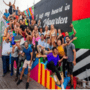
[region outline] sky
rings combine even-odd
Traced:
[[[23,11],[30,7],[34,5],[34,1],[35,1],[35,4],[41,0],[17,0],[16,1],[15,6],[17,7],[18,6],[21,11]],[[0,1],[0,10],[3,14],[5,10],[5,9],[9,9],[9,6],[6,6],[3,2],[3,0],[1,0]],[[13,5],[14,1],[14,0],[4,0],[4,1],[8,4],[10,1]]]

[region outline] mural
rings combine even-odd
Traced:
[[[90,36],[89,38],[90,34],[90,29],[89,31],[90,27],[90,14],[89,9],[90,1],[88,0],[73,0],[72,3],[72,22],[77,33],[76,36],[77,38],[78,39],[73,42],[75,45],[77,52],[77,60],[76,58],[77,63],[75,67],[74,68],[74,76],[76,76],[80,78],[81,79],[90,80],[90,70],[89,72],[90,66],[89,66],[90,64],[90,60],[89,62],[90,56],[90,52],[89,48],[90,50],[90,45],[89,40],[90,42]],[[28,9],[24,12],[27,14],[27,11],[30,16],[34,15],[33,16],[35,15],[31,14],[31,10],[30,12],[31,8],[33,12],[35,12],[34,7],[32,8],[32,7]],[[71,35],[74,33],[72,32],[68,33]],[[87,72],[87,76],[86,74]]]
[[[29,15],[30,19],[34,19],[34,6],[31,7],[24,11],[25,15]]]

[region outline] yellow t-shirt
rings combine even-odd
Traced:
[[[57,46],[58,52],[60,56],[64,56],[65,54],[64,50],[62,46],[58,46],[58,48]]]

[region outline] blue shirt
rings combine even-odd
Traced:
[[[52,50],[53,46],[54,45],[49,45],[49,49]]]
[[[24,52],[27,60],[30,61],[31,57],[30,53],[32,52],[32,48],[30,46],[28,49],[24,48],[23,52]]]
[[[39,36],[41,36],[43,34],[44,35],[43,31],[41,34],[39,31]]]
[[[18,15],[18,10],[16,10],[16,15]]]
[[[38,44],[38,45],[42,45],[41,46],[45,47],[45,44],[44,39],[42,42],[41,39],[39,39]]]
[[[8,18],[10,14],[8,13],[4,13],[5,17]]]

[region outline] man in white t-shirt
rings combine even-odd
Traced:
[[[5,76],[8,71],[9,73],[9,58],[8,51],[10,50],[10,46],[9,37],[8,37],[3,41],[2,46],[2,57],[3,69],[3,78]]]

